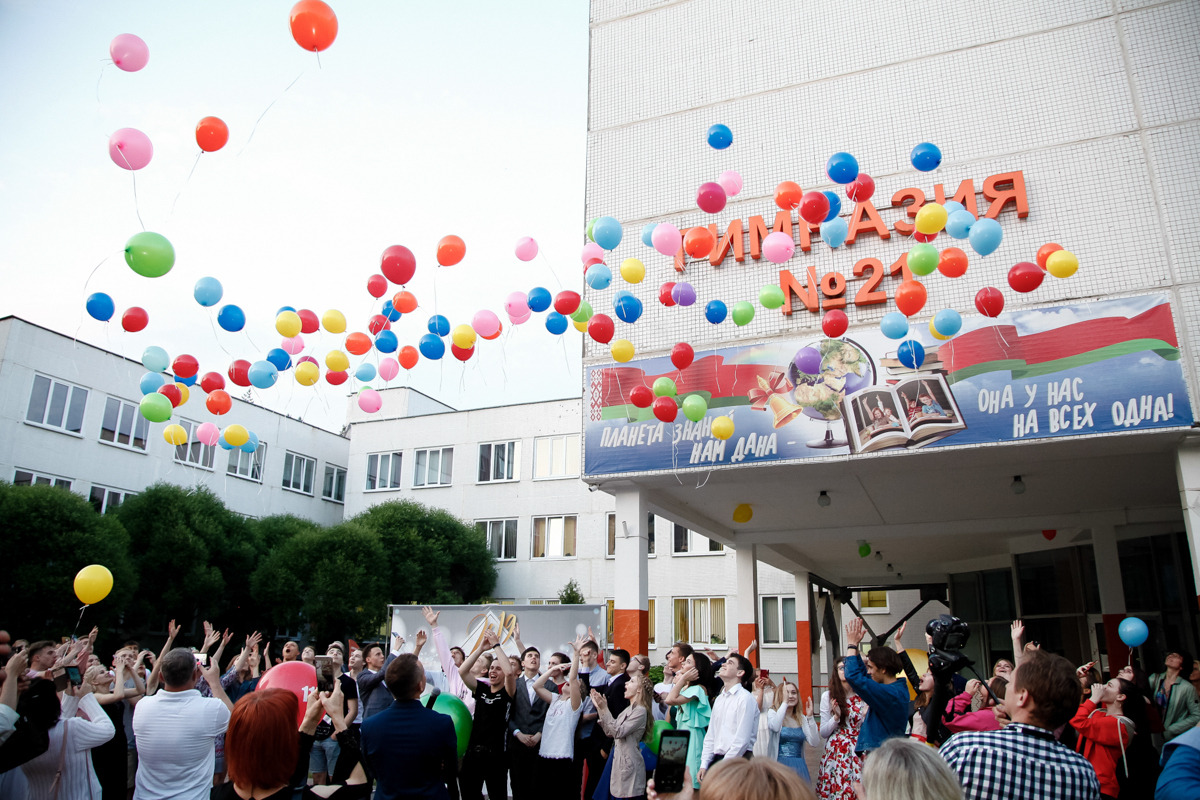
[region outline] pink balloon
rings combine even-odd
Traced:
[[[792,257],[795,247],[795,243],[790,235],[781,231],[775,231],[762,240],[762,253],[771,262],[777,264],[784,263]]]
[[[509,312],[508,314],[510,321],[513,325],[518,325],[527,322],[533,312],[527,308],[522,313],[516,314]]]
[[[202,443],[209,446],[215,446],[219,440],[220,434],[219,428],[213,423],[209,422],[201,423],[196,429],[195,436]]]
[[[714,214],[724,209],[727,201],[727,194],[725,190],[719,183],[707,182],[700,186],[697,192],[697,205],[704,212]]]
[[[379,376],[385,381],[389,381],[393,379],[398,375],[400,368],[398,361],[393,358],[385,358],[380,363],[378,367]]]
[[[148,62],[149,55],[148,46],[140,37],[132,34],[120,34],[114,38],[110,44],[109,52],[114,64],[119,68],[128,72],[136,72],[145,67]]]
[[[731,197],[739,194],[743,186],[743,180],[740,174],[733,170],[727,170],[719,177],[718,182],[725,191],[727,195]]]
[[[317,359],[311,356],[303,356],[297,360],[296,364],[298,365],[307,362],[309,362],[320,365]]]
[[[505,310],[509,317],[521,316],[530,312],[527,300],[527,293],[519,291],[515,291],[509,294],[505,301]]]
[[[472,327],[478,335],[484,338],[490,338],[498,334],[501,328],[501,322],[494,312],[485,309],[477,312],[474,316],[472,322]]]
[[[110,135],[109,146],[110,157],[115,164],[124,169],[131,170],[137,170],[146,166],[151,160],[153,153],[153,147],[148,137],[139,130],[132,128],[123,128]]]
[[[590,266],[591,264],[604,262],[604,251],[599,245],[594,242],[588,242],[584,247],[581,254],[581,260],[585,266]]]
[[[532,237],[523,237],[518,240],[515,249],[515,254],[518,259],[524,262],[527,262],[535,258],[538,252],[538,244]]]
[[[298,335],[293,337],[284,338],[281,347],[290,355],[296,355],[303,351],[304,347],[304,342],[301,336]]]
[[[365,388],[358,394],[358,404],[361,410],[367,413],[375,413],[379,411],[382,405],[382,399],[378,391],[373,389]]]
[[[682,236],[678,228],[672,224],[664,222],[659,224],[654,228],[651,238],[654,248],[660,253],[667,256],[674,256],[681,246]]]

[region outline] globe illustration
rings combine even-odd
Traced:
[[[821,339],[806,345],[797,352],[788,368],[788,377],[794,386],[792,399],[807,417],[828,423],[825,437],[808,443],[811,448],[826,448],[845,446],[847,442],[833,438],[832,423],[842,419],[840,402],[845,396],[875,383],[876,371],[867,352],[851,339]]]

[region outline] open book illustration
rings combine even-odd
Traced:
[[[911,377],[890,386],[872,385],[842,399],[842,416],[846,426],[851,452],[860,453],[896,447],[918,448],[966,428],[952,393],[942,375],[934,373]]]

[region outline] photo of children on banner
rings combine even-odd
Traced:
[[[936,374],[907,379],[890,386],[875,386],[863,389],[845,398],[843,404],[847,432],[852,452],[860,453],[896,447],[918,448],[966,429],[953,395],[943,376]]]

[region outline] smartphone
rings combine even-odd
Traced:
[[[590,691],[590,673],[581,673],[578,677],[582,685],[582,691],[584,695],[588,694]]]
[[[65,691],[69,683],[69,679],[67,675],[66,668],[60,667],[53,670],[53,680],[56,691],[60,692]]]
[[[660,794],[681,792],[683,790],[690,733],[688,729],[663,731],[660,738],[657,765],[654,772],[655,791]]]
[[[204,667],[208,667],[208,659],[209,657],[207,653],[196,653],[195,656],[197,662],[200,666]]]
[[[72,665],[65,667],[66,676],[71,686],[79,686],[82,682],[81,674],[78,666]]]
[[[333,691],[334,671],[333,658],[326,655],[317,655],[314,664],[316,670],[317,686],[319,692],[329,692]]]
[[[769,669],[759,669],[759,677],[763,679],[769,679]]]

